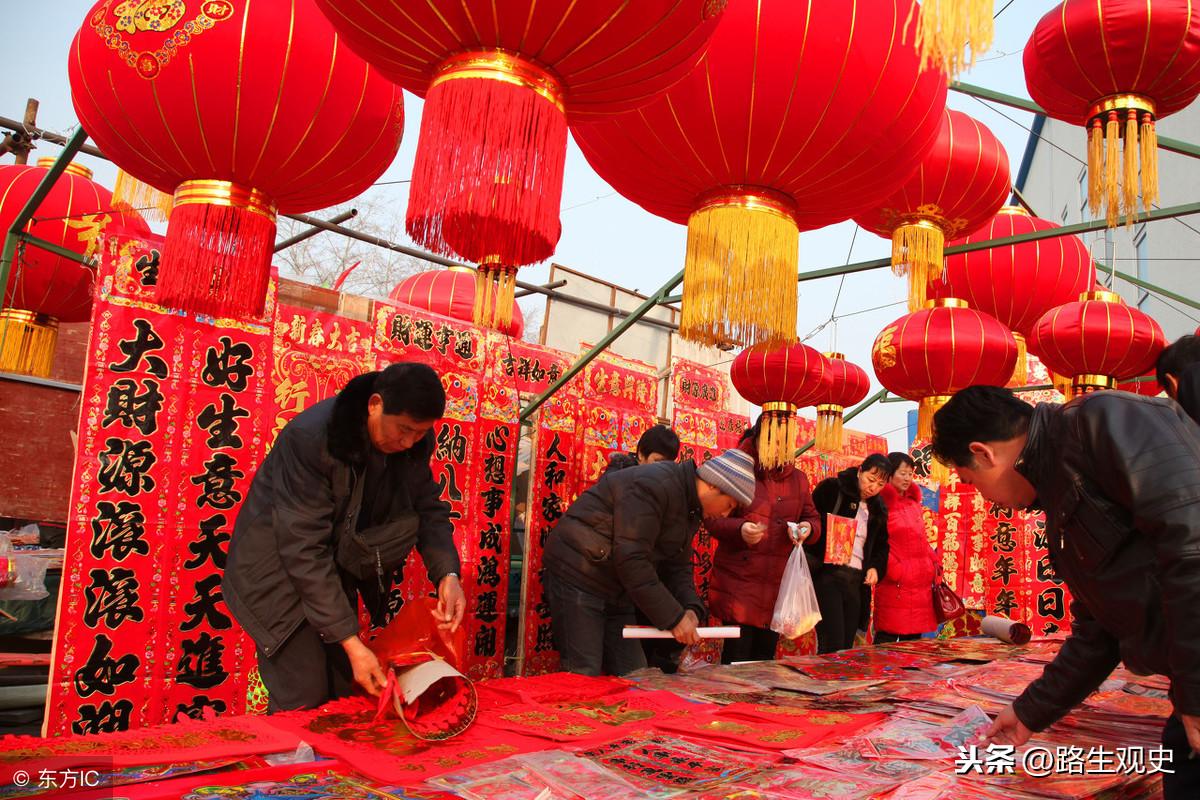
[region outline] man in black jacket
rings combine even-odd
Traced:
[[[698,468],[693,462],[661,462],[607,473],[573,503],[548,537],[544,558],[547,593],[551,607],[554,638],[561,655],[563,670],[587,675],[624,674],[647,665],[639,641],[622,639],[623,626],[634,624],[635,606],[660,630],[670,630],[677,641],[686,645],[700,641],[695,630],[706,612],[694,585],[691,543],[703,517],[726,517],[735,506],[750,504],[754,491],[753,462],[749,455],[735,449],[713,459]]]
[[[434,448],[433,425],[444,413],[445,394],[438,375],[428,366],[415,363],[401,363],[351,379],[339,394],[304,411],[284,427],[255,477],[234,526],[222,588],[230,610],[256,643],[260,675],[269,693],[271,711],[314,707],[350,693],[354,681],[376,696],[386,681],[377,658],[358,637],[357,599],[360,592],[376,619],[382,611],[388,588],[414,544],[420,553],[438,595],[439,625],[455,630],[466,610],[448,505],[442,501],[428,463]],[[379,542],[378,573],[365,578],[351,573],[362,568],[344,545],[357,540]]]
[[[1122,660],[1135,673],[1169,675],[1175,712],[1164,728],[1163,745],[1172,752],[1171,774],[1163,775],[1166,798],[1200,798],[1200,760],[1191,756],[1200,746],[1200,431],[1174,402],[1118,392],[1096,392],[1066,404],[1029,406],[1006,389],[977,386],[960,391],[934,417],[933,453],[992,502],[1012,508],[1041,508],[1047,515],[1047,546],[1054,569],[1072,591],[1072,631],[1052,663],[996,720],[988,734],[994,743],[1018,745],[1058,720],[1093,692]]]

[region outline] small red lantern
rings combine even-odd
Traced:
[[[402,92],[349,50],[311,0],[221,0],[133,2],[98,0],[72,43],[68,68],[75,110],[85,129],[110,158],[137,179],[175,196],[157,286],[157,300],[165,305],[216,316],[247,316],[261,313],[269,278],[276,214],[316,210],[358,196],[389,166],[397,152],[403,127]]]
[[[1142,208],[1148,211],[1158,198],[1156,121],[1189,105],[1200,93],[1200,7],[1188,0],[1066,0],[1041,18],[1024,49],[1023,60],[1029,94],[1050,116],[1089,129],[1088,166],[1088,198],[1093,215],[1103,204],[1109,227],[1116,227],[1122,212],[1130,226],[1137,215],[1140,173]],[[1123,138],[1123,155],[1117,152]]]
[[[1071,379],[1070,393],[1075,396],[1100,389],[1114,389],[1118,380],[1140,376],[1152,370],[1158,355],[1166,345],[1164,333],[1156,321],[1140,310],[1127,306],[1117,294],[1107,291],[1090,291],[1081,295],[1079,300],[1048,311],[1038,322],[1034,331],[1035,349],[1040,359],[1055,373]]]
[[[730,377],[735,388],[745,400],[762,408],[763,414],[757,444],[760,464],[769,469],[794,462],[798,430],[794,414],[799,407],[813,404],[818,398],[828,394],[832,386],[833,375],[827,370],[827,361],[819,351],[797,342],[787,347],[773,348],[760,345],[745,349],[736,357],[730,368]]]
[[[59,322],[84,322],[90,318],[95,278],[94,269],[32,245],[20,246],[4,295],[4,306],[0,313],[0,370],[43,377],[50,374]],[[92,174],[85,166],[71,163],[57,180],[23,231],[89,258],[97,255],[102,234],[110,228],[124,228],[134,233],[149,233],[149,228],[136,212],[114,212],[111,192],[91,180]],[[7,231],[43,179],[54,158],[39,159],[37,166],[0,165],[0,231]]]
[[[452,267],[444,270],[432,270],[409,276],[396,285],[389,294],[390,299],[430,311],[445,316],[472,323],[478,314],[477,304],[497,301],[495,297],[485,297],[478,294],[475,271],[465,267]],[[520,338],[524,331],[524,321],[519,305],[511,300],[510,322],[499,330],[512,338]]]
[[[1052,308],[1073,301],[1094,285],[1095,267],[1086,246],[1077,236],[1062,236],[947,256],[942,279],[930,283],[929,292],[932,297],[956,297],[966,300],[969,306],[1000,320],[1014,332],[1019,352],[1012,382],[1023,387],[1027,381],[1026,340],[1043,314]],[[1019,206],[1005,206],[982,228],[949,244],[956,245],[1002,238],[1057,228],[1052,222],[1033,216]]]
[[[434,3],[427,0],[317,0],[319,5],[352,48],[401,86],[425,98],[406,218],[407,231],[419,243],[441,254],[455,254],[479,264],[479,280],[495,283],[497,319],[479,318],[477,323],[504,326],[518,266],[540,262],[552,255],[561,231],[559,219],[568,119],[633,109],[683,77],[699,58],[727,0],[466,0]]]
[[[918,439],[931,439],[933,414],[956,392],[972,385],[1004,386],[1008,381],[1015,365],[1017,345],[1008,327],[992,317],[970,308],[960,299],[929,300],[929,307],[902,317],[884,328],[875,341],[872,352],[872,361],[876,375],[884,387],[894,394],[919,402]]]
[[[849,361],[840,352],[828,352],[823,354],[828,362],[828,371],[833,376],[830,391],[816,399],[817,419],[815,445],[818,451],[840,453],[843,447],[843,414],[846,407],[857,404],[865,398],[870,386],[870,380],[865,370]]]
[[[869,231],[892,239],[892,267],[896,275],[909,275],[909,310],[914,312],[924,307],[927,283],[942,275],[945,240],[969,234],[987,222],[1003,204],[1010,190],[1009,161],[1003,146],[987,127],[965,114],[946,109],[936,141],[915,172],[899,190],[876,207],[855,217],[855,221]]]
[[[700,64],[687,77],[642,109],[606,120],[572,123],[573,136],[594,169],[618,192],[657,216],[689,226],[680,333],[685,339],[711,345],[754,342],[783,347],[795,339],[799,232],[839,222],[883,200],[904,182],[933,143],[945,101],[945,77],[932,69],[922,72],[907,20],[914,3],[834,2],[800,3],[789,0],[732,3],[727,9]]]

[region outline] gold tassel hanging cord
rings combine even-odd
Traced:
[[[502,331],[506,330],[512,321],[516,278],[516,269],[489,262],[480,264],[476,274],[476,285],[473,320],[478,325]]]
[[[113,199],[114,207],[119,210],[131,209],[137,211],[145,218],[168,222],[173,206],[173,196],[162,192],[130,175],[123,170],[119,169],[113,191]]]
[[[1143,111],[1141,116],[1140,135],[1141,159],[1141,198],[1142,206],[1147,212],[1152,209],[1159,199],[1159,191],[1157,161],[1157,140],[1155,122],[1152,113]]]
[[[1115,95],[1104,99],[1092,106],[1089,127],[1088,162],[1089,209],[1095,217],[1103,206],[1107,225],[1115,228],[1120,222],[1123,214],[1125,227],[1131,227],[1138,218],[1140,208],[1149,211],[1158,199],[1157,152],[1153,102],[1140,95]]]
[[[1013,388],[1020,388],[1026,386],[1028,382],[1027,344],[1024,336],[1015,332],[1013,334],[1017,344],[1017,357],[1013,373],[1007,385]]]
[[[914,3],[905,27],[906,35],[914,13],[920,14],[916,35],[916,46],[921,51],[921,69],[932,63],[951,78],[974,65],[976,58],[990,48],[994,33],[993,0],[923,0],[919,5]],[[970,57],[964,52],[969,45]]]
[[[1138,140],[1139,127],[1136,109],[1130,109],[1127,113],[1123,146],[1123,155],[1124,167],[1122,183],[1122,207],[1127,227],[1131,227],[1138,212],[1139,187],[1138,183],[1141,151]]]
[[[1092,217],[1096,216],[1101,206],[1103,194],[1104,134],[1104,126],[1102,120],[1096,118],[1092,120],[1089,132],[1087,164],[1089,210]]]
[[[909,294],[908,301],[910,314],[925,307],[927,286],[929,281],[938,279],[942,275],[944,263],[944,249],[945,237],[942,229],[935,224],[926,220],[921,220],[914,223],[901,225],[893,231],[891,261],[893,272],[898,275],[907,275],[909,279]]]
[[[1119,164],[1119,140],[1120,122],[1118,113],[1114,111],[1109,113],[1105,129],[1104,199],[1107,225],[1114,228],[1119,220],[1120,207]]]
[[[762,344],[775,347],[791,343],[796,337],[798,247],[799,234],[791,209],[795,206],[786,196],[756,193],[717,195],[703,202],[689,219],[680,335],[687,340],[710,346]]]
[[[1065,402],[1073,398],[1074,392],[1071,378],[1051,371],[1051,382],[1055,388],[1063,397]]]
[[[919,401],[917,438],[926,442],[933,438],[933,418],[935,413],[951,399],[949,395],[935,395],[923,398]]]
[[[759,462],[765,469],[773,469],[794,462],[794,454],[797,446],[796,439],[798,432],[794,412],[795,407],[786,403],[769,403],[764,405],[763,418],[757,443]]]
[[[835,404],[825,404],[817,406],[817,418],[815,438],[815,446],[818,451],[829,453],[841,453],[843,448],[843,407]]]
[[[58,321],[52,317],[25,310],[11,309],[0,310],[0,371],[45,378],[51,373],[58,331]]]

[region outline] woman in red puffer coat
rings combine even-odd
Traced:
[[[875,644],[914,639],[937,628],[932,599],[932,588],[938,564],[936,553],[927,543],[920,489],[913,481],[915,462],[905,453],[890,453],[889,458],[895,468],[890,482],[880,495],[889,512],[887,524],[890,546],[886,574],[877,587],[875,597]]]
[[[775,657],[778,634],[770,630],[777,594],[787,562],[794,548],[787,523],[807,523],[808,532],[819,530],[819,516],[814,506],[807,476],[792,464],[766,471],[759,462],[756,445],[762,417],[743,436],[738,448],[754,457],[756,483],[754,501],[747,507],[739,507],[727,518],[705,520],[705,526],[718,542],[714,559],[708,598],[709,613],[726,624],[738,624],[742,629],[741,638],[725,640],[722,652],[722,662],[769,660]]]

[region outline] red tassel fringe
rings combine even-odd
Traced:
[[[216,317],[243,318],[260,316],[263,312],[270,275],[271,261],[276,223],[259,213],[223,205],[193,203],[176,206],[173,210],[166,237],[157,287],[156,299],[161,305]]]
[[[561,233],[559,218],[567,136],[566,114],[533,90],[494,80],[459,77],[433,86],[426,97],[405,225],[412,239],[436,252],[478,262],[493,258],[514,266],[534,264],[551,257]]]

